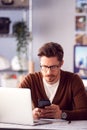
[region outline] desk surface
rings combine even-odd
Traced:
[[[26,125],[28,126],[24,125],[22,125],[10,124],[0,123],[0,130],[46,130],[44,129],[49,130],[87,130],[87,120],[75,121],[71,121],[71,123],[70,123],[67,121],[56,119],[51,120],[54,122],[50,124],[41,125],[33,126]]]
[[[20,128],[0,128],[0,130],[39,130],[37,129],[39,128],[35,129],[31,129],[31,128],[28,129],[24,128],[26,129],[22,128],[24,129]],[[45,129],[47,130],[51,130],[53,129]],[[39,129],[40,130],[46,130],[44,129]]]

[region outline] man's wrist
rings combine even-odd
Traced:
[[[61,119],[66,119],[67,117],[67,113],[66,112],[62,112],[61,115]]]

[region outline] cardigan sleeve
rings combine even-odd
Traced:
[[[73,77],[72,84],[72,88],[73,102],[73,110],[72,111],[64,110],[63,111],[67,113],[67,120],[87,120],[87,93],[84,86],[82,81],[78,75],[76,75]]]
[[[20,88],[30,88],[31,82],[30,77],[27,75],[22,81],[23,82],[19,82],[21,83],[17,86]]]

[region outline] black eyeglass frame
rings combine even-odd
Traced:
[[[59,65],[52,65],[52,66],[40,65],[41,69],[47,71],[47,69],[54,70],[55,70],[61,66]]]

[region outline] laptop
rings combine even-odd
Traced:
[[[21,125],[40,125],[45,124],[52,123],[52,121],[48,119],[44,120],[46,119],[40,119],[35,121],[33,120],[32,109],[31,94],[31,93],[30,89],[24,88],[10,88],[0,87],[0,123],[18,124]]]

